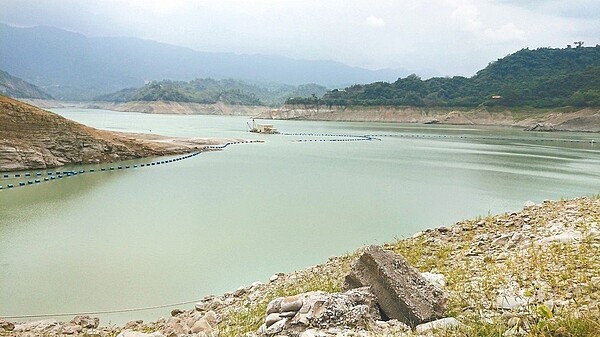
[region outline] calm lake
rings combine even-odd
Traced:
[[[363,245],[386,243],[429,227],[448,226],[459,220],[521,209],[524,202],[576,197],[600,193],[600,135],[580,133],[534,133],[517,130],[479,127],[295,121],[274,121],[275,127],[286,133],[319,133],[353,135],[382,135],[381,140],[340,142],[329,141],[346,137],[259,135],[246,132],[248,117],[150,115],[96,110],[56,109],[56,113],[94,127],[118,131],[142,132],[185,137],[217,137],[263,139],[264,143],[232,145],[223,151],[211,152],[168,164],[103,172],[99,168],[120,165],[73,167],[97,172],[6,190],[7,183],[19,183],[19,178],[0,179],[5,188],[0,193],[0,316],[99,311],[150,306],[196,300],[210,294],[220,294],[257,281],[267,282],[272,273],[292,271],[325,261],[330,256],[350,252]],[[156,319],[169,314],[169,308],[138,312],[100,315],[102,324],[121,324],[130,319]],[[149,161],[128,161],[131,166]],[[328,141],[296,142],[300,139]]]

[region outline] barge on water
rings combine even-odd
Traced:
[[[253,122],[252,127],[248,122],[249,132],[267,134],[279,134],[279,132],[273,125],[269,124],[257,124],[255,120],[253,118]]]

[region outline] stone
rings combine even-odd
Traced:
[[[447,298],[443,292],[428,281],[402,257],[390,251],[385,251],[379,246],[368,246],[362,253],[359,258],[353,265],[350,272],[345,279],[345,287],[349,289],[369,286],[377,298],[377,303],[387,318],[396,319],[412,327],[421,323],[444,317],[446,308]]]
[[[14,323],[0,319],[0,329],[6,331],[12,331],[16,328],[15,327]]]
[[[286,297],[281,301],[280,312],[298,311],[302,308],[303,302],[301,297],[296,295],[297,296],[292,296]]]
[[[452,317],[448,317],[422,324],[416,326],[415,331],[420,334],[425,334],[431,331],[436,330],[445,330],[460,327],[460,322],[456,318]]]
[[[170,312],[171,316],[177,316],[185,312],[184,310],[178,309],[174,309]]]
[[[125,330],[123,331],[116,336],[119,337],[166,337],[157,331],[150,334],[146,333],[129,330]]]
[[[524,306],[526,301],[522,298],[517,296],[507,295],[501,295],[497,297],[496,303],[496,307],[500,309],[508,309],[506,310],[516,309],[520,308]]]
[[[283,301],[283,297],[279,297],[269,302],[269,304],[267,306],[267,314],[275,313],[279,313],[281,308],[281,302]]]
[[[424,278],[435,286],[440,289],[444,288],[446,283],[445,278],[443,274],[427,272],[420,273]]]
[[[90,329],[86,331],[84,336],[87,337],[104,337],[108,336],[108,333],[104,331],[97,329]]]
[[[265,323],[266,327],[268,327],[272,325],[281,319],[280,315],[277,313],[269,313],[265,319]]]
[[[543,244],[547,244],[555,242],[560,243],[570,243],[574,241],[580,240],[582,238],[582,234],[580,231],[574,230],[568,230],[562,233],[550,236],[542,239],[538,241],[538,243]]]
[[[71,321],[73,324],[81,326],[83,328],[90,329],[94,329],[98,327],[100,322],[99,318],[81,315],[77,316],[75,316]]]
[[[63,325],[61,333],[64,334],[71,335],[76,334],[82,331],[83,330],[82,326],[73,324],[69,324],[64,326]]]
[[[213,311],[208,311],[204,316],[197,321],[190,329],[191,333],[210,335],[214,334],[218,334],[217,323],[217,314]]]
[[[320,291],[311,292],[297,295],[287,298],[296,298],[290,304],[302,300],[303,306],[297,311],[277,312],[268,314],[263,324],[257,333],[262,335],[269,334],[296,336],[309,329],[318,330],[339,327],[366,330],[372,323],[381,318],[379,314],[379,309],[376,304],[376,297],[368,287],[348,290],[344,293],[337,293],[331,294]],[[282,303],[286,298],[281,298]]]
[[[42,332],[47,331],[59,325],[58,321],[51,319],[46,319],[48,320],[43,320],[26,323],[15,325],[14,331],[21,332],[33,331],[34,332]]]
[[[165,326],[163,330],[166,336],[175,336],[188,333],[189,332],[189,328],[186,324],[182,324],[181,318],[177,317],[171,317],[166,321]]]
[[[524,208],[528,208],[532,207],[536,205],[534,202],[530,201],[526,201],[524,204]]]
[[[279,275],[277,274],[275,274],[271,276],[269,280],[271,282],[272,282],[276,281],[279,277]]]
[[[142,321],[144,320],[131,320],[133,321],[128,321],[123,328],[123,330],[126,330],[135,328],[144,322]]]
[[[269,326],[266,330],[266,334],[275,334],[280,332],[283,331],[285,325],[288,321],[288,318],[284,318]]]
[[[195,310],[201,312],[208,311],[208,306],[207,304],[203,302],[200,302],[195,304]]]

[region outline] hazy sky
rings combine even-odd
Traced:
[[[525,47],[533,48],[549,46],[562,47],[582,39],[587,47],[600,44],[600,0],[333,0],[291,0],[285,1],[263,0],[14,0],[0,0],[0,21],[17,26],[47,25],[62,28],[89,36],[130,36],[159,41],[187,47],[202,51],[218,51],[242,54],[275,54],[302,59],[321,59],[341,61],[346,64],[374,69],[385,68],[401,68],[423,74],[430,68],[441,75],[472,75],[492,61]]]

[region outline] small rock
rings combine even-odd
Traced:
[[[72,335],[81,332],[83,328],[79,325],[70,324],[62,327],[62,334]]]
[[[283,329],[288,320],[288,318],[283,318],[272,325],[268,327],[267,326],[266,333],[269,334],[275,334],[281,332]]]
[[[209,335],[217,331],[217,314],[213,311],[208,311],[205,315],[196,322],[190,329],[191,333],[204,334]]]
[[[129,330],[125,330],[123,331],[116,336],[119,337],[165,337],[159,332],[154,332],[150,334],[146,333]]]
[[[460,326],[460,322],[456,318],[452,317],[447,317],[423,324],[417,325],[415,329],[418,334],[424,334],[430,331],[434,330],[438,330],[456,328]]]
[[[532,207],[536,205],[534,202],[530,201],[526,201],[524,204],[524,208],[527,208]]]
[[[444,288],[446,284],[445,277],[443,274],[426,272],[421,273],[421,274],[424,278],[435,286],[440,289]]]
[[[277,274],[275,274],[271,276],[269,280],[271,282],[272,282],[276,281],[279,277],[279,275]]]
[[[511,309],[515,309],[523,307],[526,303],[525,304],[525,300],[520,297],[508,295],[500,295],[502,296],[498,296],[496,306],[497,304],[497,308],[510,310]]]
[[[11,322],[2,320],[0,318],[0,329],[7,331],[12,331],[15,329],[15,325]]]
[[[123,328],[123,330],[133,329],[137,327],[144,322],[142,321],[144,320],[131,320],[133,321],[128,321]]]
[[[79,315],[80,316],[75,316],[71,321],[74,325],[78,325],[82,327],[83,328],[90,329],[94,329],[98,327],[100,322],[99,318],[95,317],[94,317]]]
[[[279,297],[269,302],[269,304],[267,306],[267,314],[275,313],[279,313],[281,310],[281,304],[283,300],[283,297]]]
[[[177,316],[185,312],[184,310],[178,309],[173,309],[170,313],[173,317]]]
[[[58,321],[51,319],[47,319],[49,320],[44,320],[26,323],[15,325],[14,331],[20,331],[25,332],[29,331],[38,332],[43,332],[48,330],[59,325]]]
[[[195,310],[198,311],[203,312],[208,311],[208,305],[206,303],[200,302],[195,304]]]
[[[268,327],[269,327],[281,319],[280,315],[277,313],[271,313],[270,315],[269,313],[265,319],[265,326]]]
[[[240,287],[233,293],[233,297],[240,297],[246,293],[247,291],[245,287]]]
[[[297,313],[297,311],[289,311],[287,312],[283,312],[278,315],[281,317],[285,317],[289,318],[294,317]]]
[[[570,243],[574,241],[579,240],[582,238],[582,234],[580,231],[572,230],[568,230],[560,234],[550,236],[542,239],[537,242],[541,244],[546,244],[554,242],[563,243]]]
[[[418,238],[424,235],[424,232],[420,231],[421,232],[418,232],[412,235],[413,240],[414,238]]]
[[[85,332],[85,337],[104,337],[108,336],[108,333],[104,331],[96,329],[90,329]]]
[[[302,308],[303,302],[301,297],[296,295],[297,296],[289,296],[284,298],[281,302],[280,312],[298,311]]]
[[[507,233],[509,234],[504,234],[494,239],[491,243],[494,246],[498,246],[503,245],[509,241],[512,235],[512,233]]]

